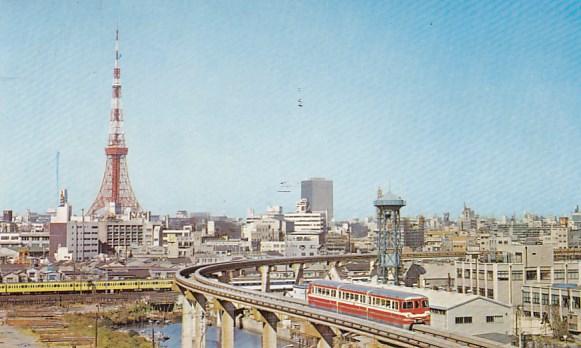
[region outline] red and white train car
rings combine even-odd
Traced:
[[[430,314],[428,298],[418,294],[357,284],[353,284],[327,280],[316,280],[309,283],[308,292],[308,302],[310,306],[332,311],[337,313],[346,314],[410,330],[414,324],[430,324]]]

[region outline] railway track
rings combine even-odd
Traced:
[[[0,296],[0,308],[7,308],[8,306],[40,304],[48,306],[62,305],[76,303],[96,303],[100,304],[109,303],[118,303],[130,301],[135,301],[144,299],[153,304],[172,304],[176,302],[178,294],[174,292],[163,292],[146,291],[142,292],[128,292],[104,294],[105,293],[61,294],[17,295],[6,295]]]
[[[494,342],[474,337],[466,337],[429,328],[417,329],[422,326],[418,326],[412,331],[407,331],[349,316],[318,310],[311,307],[304,301],[262,292],[234,287],[211,278],[215,274],[238,269],[258,266],[312,262],[333,262],[349,260],[366,257],[361,255],[344,255],[342,256],[325,256],[302,258],[289,258],[243,261],[192,267],[181,270],[176,278],[176,283],[179,288],[208,296],[224,299],[246,306],[285,314],[314,323],[331,326],[360,335],[370,337],[396,347],[439,347],[446,348],[458,346],[478,347],[487,348],[500,346]]]

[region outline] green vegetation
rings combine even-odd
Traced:
[[[119,325],[132,324],[146,321],[150,316],[152,312],[152,309],[149,305],[142,302],[136,302],[136,303],[117,309],[107,312],[103,315],[107,320],[110,324]]]
[[[135,333],[130,333],[115,331],[112,330],[103,324],[101,320],[99,320],[98,333],[98,347],[133,348],[148,348],[152,345],[145,338],[141,337]],[[69,324],[68,330],[74,335],[76,336],[95,337],[95,317],[85,314],[68,314],[63,317]]]

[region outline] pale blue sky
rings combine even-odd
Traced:
[[[115,29],[119,24],[124,113],[130,177],[138,200],[145,209],[158,213],[173,213],[180,209],[244,216],[248,207],[262,213],[268,205],[280,205],[291,211],[300,195],[300,184],[289,193],[276,192],[281,181],[295,182],[315,176],[334,180],[335,215],[338,219],[374,215],[372,203],[378,186],[390,187],[409,202],[403,214],[460,214],[464,201],[479,213],[499,216],[532,211],[542,214],[567,215],[581,200],[581,20],[580,3],[464,1],[178,1],[0,1],[0,209],[43,211],[57,204],[55,156],[60,151],[60,184],[67,188],[76,212],[89,207],[98,192],[104,169],[110,105]],[[296,106],[300,96],[305,107]]]

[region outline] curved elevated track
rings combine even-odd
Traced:
[[[190,267],[180,270],[176,278],[176,285],[180,291],[195,293],[211,298],[232,302],[244,307],[285,315],[305,320],[313,324],[330,327],[345,332],[368,337],[394,347],[496,347],[500,346],[494,342],[474,337],[468,337],[438,330],[421,325],[414,327],[413,332],[366,320],[309,307],[306,301],[281,296],[280,294],[268,293],[236,287],[226,283],[219,282],[215,277],[226,272],[255,267],[315,263],[343,262],[360,259],[370,259],[375,255],[363,254],[350,254],[350,255],[248,260]]]

